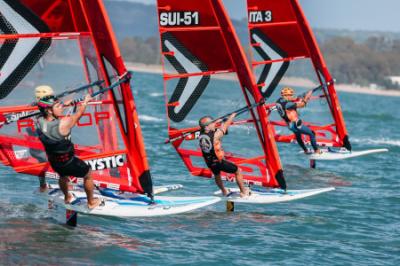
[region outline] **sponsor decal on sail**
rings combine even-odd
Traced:
[[[208,85],[210,80],[210,76],[204,75],[200,75],[196,76],[181,77],[169,101],[168,110],[168,115],[172,121],[179,122],[185,119],[185,118],[194,106]],[[197,58],[192,54],[170,33],[168,32],[162,34],[162,45],[163,53],[166,53],[166,58],[179,74],[199,73],[208,71],[207,67]],[[173,105],[172,103],[178,103],[177,105]]]
[[[108,169],[111,168],[115,168],[124,166],[124,156],[122,155],[114,155],[116,156],[112,156],[103,158],[94,159],[90,160],[85,160],[85,163],[90,166],[93,171],[100,170]]]

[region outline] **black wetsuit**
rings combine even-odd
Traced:
[[[29,150],[31,156],[36,159],[39,163],[43,163],[48,161],[47,160],[46,154],[43,150],[31,148]],[[26,129],[27,134],[30,136],[34,137],[38,137],[37,132],[33,130],[30,127]],[[39,179],[40,187],[45,187],[46,185],[46,180],[44,176],[40,176],[38,177]]]
[[[48,121],[41,116],[38,120],[38,127],[37,131],[39,138],[44,146],[51,166],[61,177],[73,176],[76,177],[84,177],[88,174],[90,167],[83,161],[75,156],[74,150],[74,146],[70,139],[70,135],[66,136],[62,136],[59,132],[59,126],[60,120],[56,119],[52,121]]]
[[[216,130],[205,133],[207,132],[201,132],[199,139],[199,144],[202,151],[203,157],[208,167],[210,168],[214,175],[219,175],[221,171],[229,173],[237,173],[238,168],[235,164],[226,160],[222,158],[218,158],[216,150],[214,143],[214,137]],[[221,154],[220,157],[224,157]],[[222,153],[222,149],[220,152]],[[222,129],[216,129],[221,130]]]

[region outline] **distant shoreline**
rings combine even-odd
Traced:
[[[372,89],[365,87],[361,87],[357,85],[347,84],[342,84],[338,83],[335,87],[338,92],[343,92],[363,94],[400,97],[400,90],[382,90]],[[162,74],[162,65],[150,65],[139,63],[126,62],[127,69],[136,72],[150,73],[157,74]],[[288,86],[293,86],[308,87],[310,88],[318,86],[310,80],[303,78],[291,77],[281,79],[281,84]],[[229,74],[222,74],[218,76],[222,79],[232,79],[232,76]]]

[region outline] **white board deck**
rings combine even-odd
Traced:
[[[221,196],[221,191],[218,191],[213,194],[218,195],[224,200],[238,203],[259,204],[269,204],[274,203],[285,202],[304,198],[331,191],[336,189],[333,187],[328,187],[326,188],[309,189],[301,190],[289,190],[285,191],[281,189],[271,189],[263,191],[261,190],[252,190],[251,195],[247,197],[241,198],[240,195],[240,190],[237,188],[230,188],[231,194],[226,197]]]
[[[100,195],[96,193],[95,197],[101,198],[103,201],[103,205],[92,209],[87,209],[87,200],[85,192],[77,190],[71,191],[75,199],[71,204],[64,204],[64,194],[58,189],[51,189],[47,194],[49,199],[53,200],[55,204],[62,206],[66,209],[85,214],[94,215],[120,217],[147,217],[169,215],[182,213],[192,211],[215,203],[220,201],[220,197],[177,197],[159,196],[155,197],[155,204],[151,204],[149,197],[140,194],[128,193],[118,194],[118,192],[110,190],[108,196]]]
[[[360,151],[350,151],[343,149],[344,150],[340,149],[341,150],[323,150],[322,154],[315,154],[315,153],[305,156],[308,156],[310,160],[341,160],[346,159],[363,156],[376,153],[388,152],[388,149],[375,149]]]
[[[183,188],[183,185],[179,184],[170,184],[172,185],[168,185],[154,186],[153,189],[155,195],[163,193],[170,191],[177,190]]]
[[[154,195],[155,195],[171,191],[178,190],[184,187],[180,184],[169,184],[171,185],[166,185],[154,186],[153,189]],[[79,190],[83,188],[83,186],[74,184],[72,187],[73,190]],[[50,189],[58,189],[60,185],[56,184],[49,184]],[[99,193],[96,189],[94,192],[95,194],[99,194]],[[116,193],[119,191],[115,191]],[[127,193],[125,194],[129,194],[131,193]]]

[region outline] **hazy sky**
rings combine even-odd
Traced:
[[[299,0],[310,22],[313,27],[324,28],[359,30],[368,30],[391,31],[400,32],[400,0]],[[245,0],[223,0],[232,15],[236,18],[241,18],[245,16]],[[126,1],[139,2],[149,4],[155,4],[157,0],[113,0],[116,1]]]

